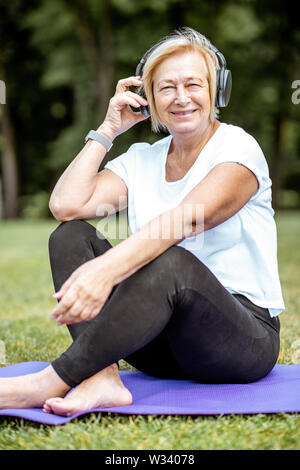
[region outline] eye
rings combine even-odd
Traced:
[[[189,88],[193,87],[191,88],[196,88],[201,87],[201,85],[197,83],[191,83],[187,85]]]

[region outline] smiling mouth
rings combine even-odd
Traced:
[[[191,115],[192,114],[197,110],[195,109],[193,110],[180,111],[176,111],[170,112],[174,115],[178,117],[182,117]]]

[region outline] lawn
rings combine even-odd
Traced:
[[[0,449],[12,450],[115,449],[136,449],[211,450],[266,449],[291,450],[300,449],[300,416],[296,414],[216,416],[132,416],[102,413],[86,415],[65,425],[55,427],[42,425],[21,419],[0,417]],[[0,358],[2,366],[30,360],[50,361],[68,347],[70,340],[66,327],[58,327],[50,317],[50,312],[57,302],[52,298],[53,290],[47,247],[49,235],[58,223],[53,220],[21,220],[0,222],[0,313],[1,317],[0,338]],[[280,275],[286,307],[286,311],[281,316],[281,349],[279,363],[300,363],[300,252],[299,248],[300,232],[300,212],[281,212],[276,215],[278,231],[278,254]],[[125,362],[121,361],[121,369],[131,368]],[[105,221],[100,221],[100,229],[105,230]]]

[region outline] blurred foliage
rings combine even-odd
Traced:
[[[8,105],[15,135],[19,182],[19,216],[47,216],[47,198],[61,173],[81,149],[86,132],[100,124],[104,117],[108,101],[119,79],[134,74],[137,63],[144,52],[162,37],[181,25],[191,26],[204,34],[222,51],[233,74],[233,88],[230,106],[221,110],[220,120],[243,127],[257,139],[265,154],[270,168],[276,205],[283,207],[300,207],[300,106],[292,102],[292,82],[300,77],[299,58],[300,32],[299,23],[294,4],[280,0],[30,0],[0,0],[0,61],[5,71]],[[162,135],[152,135],[149,122],[143,122],[117,139],[112,150],[102,164],[126,150],[132,142],[143,140],[152,142]],[[0,135],[0,152],[4,146]]]
[[[34,219],[39,218],[46,218],[50,216],[50,211],[48,206],[49,200],[49,196],[48,192],[44,191],[40,191],[32,195],[25,195],[20,197],[20,213],[21,217]]]

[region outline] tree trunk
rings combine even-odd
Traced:
[[[8,108],[7,99],[5,104],[1,104],[1,114],[3,143],[1,155],[2,184],[3,188],[3,214],[4,218],[18,218],[18,179],[17,156],[13,126]],[[0,63],[0,76],[5,82],[5,77],[3,64]]]
[[[283,171],[285,166],[287,142],[287,122],[290,116],[290,88],[286,85],[291,83],[293,60],[291,39],[287,31],[283,29],[277,34],[279,39],[277,46],[277,61],[278,91],[278,104],[274,115],[273,152],[270,170],[272,182],[272,204],[275,211],[280,208],[280,192],[282,187],[283,177],[282,179]],[[284,56],[285,62],[281,61]]]
[[[91,79],[93,83],[93,92],[96,102],[97,122],[101,122],[105,116],[109,100],[113,92],[114,65],[113,54],[113,37],[112,16],[110,0],[102,0],[100,6],[101,11],[97,22],[98,26],[98,30],[94,33],[94,26],[90,15],[83,0],[66,0],[67,4],[71,6],[76,15],[78,27],[77,32],[79,40],[91,74]]]

